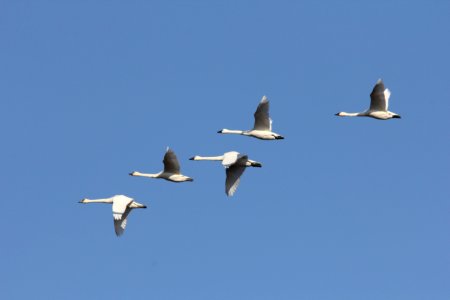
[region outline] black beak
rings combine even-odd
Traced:
[[[189,178],[187,181],[193,182],[195,180],[193,178]]]
[[[194,160],[195,157],[191,157],[191,158],[188,159],[190,160]]]
[[[147,206],[145,205],[141,208],[147,208]]]
[[[130,176],[133,176],[133,173],[129,173]]]
[[[339,113],[336,113],[335,116],[339,116]]]
[[[276,136],[275,139],[284,139],[284,137],[282,136]]]
[[[391,118],[397,118],[401,119],[401,116],[399,115],[395,115]]]
[[[220,131],[217,131],[217,133],[222,133],[222,130],[218,130]]]
[[[252,163],[252,167],[262,167],[262,164],[260,163]]]

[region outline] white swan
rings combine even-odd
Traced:
[[[198,161],[202,160],[217,161],[222,161],[222,165],[226,168],[226,176],[225,191],[228,196],[233,196],[239,184],[241,176],[247,167],[262,167],[261,163],[248,159],[248,155],[243,155],[235,151],[230,151],[221,156],[209,157],[195,156],[189,159]]]
[[[390,93],[389,89],[386,89],[382,80],[379,79],[373,89],[370,95],[371,101],[370,108],[363,112],[355,113],[340,112],[334,115],[344,117],[348,116],[351,117],[358,116],[371,117],[377,119],[385,120],[393,118],[401,118],[401,116],[395,113],[388,111],[389,98],[391,93]]]
[[[128,174],[131,176],[136,176],[154,178],[161,178],[170,181],[174,182],[178,182],[193,181],[193,178],[180,174],[180,165],[177,158],[175,154],[168,146],[163,160],[164,170],[158,173],[154,174],[142,173],[135,171]]]
[[[110,198],[90,200],[85,198],[78,202],[81,203],[112,203],[112,209],[114,221],[114,226],[116,235],[118,236],[122,235],[125,229],[127,222],[127,218],[132,209],[137,208],[146,208],[146,206],[135,201],[131,198],[123,195],[116,195]]]
[[[227,134],[236,134],[250,136],[263,140],[267,140],[284,139],[284,137],[272,131],[272,121],[269,115],[269,102],[266,96],[263,96],[260,102],[254,115],[255,120],[253,129],[244,131],[240,130],[235,130],[223,129],[218,131],[218,133]]]

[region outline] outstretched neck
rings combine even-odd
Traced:
[[[190,159],[190,160],[203,161],[201,160],[208,161],[221,161],[223,160],[223,156],[204,157],[202,156],[195,156]]]
[[[103,199],[83,199],[82,202],[85,203],[113,203],[113,199],[111,198],[105,198]]]
[[[366,113],[364,112],[355,113],[339,112],[340,113],[336,114],[337,116],[346,117],[353,117],[362,116],[366,116]]]
[[[244,135],[245,133],[245,131],[239,130],[235,130],[223,129],[218,132],[218,133],[227,134],[235,134]]]
[[[128,175],[133,176],[145,177],[152,178],[158,178],[161,173],[154,174],[148,173],[141,173],[136,171],[131,173]]]

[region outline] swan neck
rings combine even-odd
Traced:
[[[221,161],[223,160],[223,156],[216,156],[208,157],[196,156],[195,155],[194,160],[199,160],[199,161],[203,160],[208,161]]]
[[[104,198],[100,199],[84,199],[84,203],[111,203],[113,202],[112,198]]]
[[[364,113],[352,113],[342,112],[338,115],[343,116],[351,117],[362,116],[366,114]]]
[[[147,173],[134,172],[133,174],[132,172],[132,176],[146,177],[151,178],[158,178],[160,174],[160,173],[155,174]]]
[[[224,134],[244,134],[244,131],[240,130],[235,130],[223,129],[222,132]]]

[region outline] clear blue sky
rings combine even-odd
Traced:
[[[450,299],[450,223],[449,219],[450,3],[445,1],[237,1],[0,1],[0,71],[2,199],[0,203],[3,234],[0,250],[0,299],[334,299],[353,300],[368,299]],[[224,171],[219,163],[188,161],[192,155],[217,155],[234,149],[263,163],[263,168],[247,170],[233,199],[224,194]],[[273,142],[215,133],[221,128],[246,129],[253,125],[253,113],[263,94],[269,96],[274,129],[287,139]],[[79,199],[107,197],[124,193],[149,206],[147,210],[132,211],[125,235],[118,239],[114,234],[110,205],[78,205]],[[369,105],[369,93],[379,77],[392,92],[389,108],[404,117],[400,120],[380,121],[363,118],[335,118],[336,111],[362,111]],[[166,146],[171,146],[178,155],[184,173],[195,178],[193,183],[176,184],[127,176],[130,171],[159,171]]]

